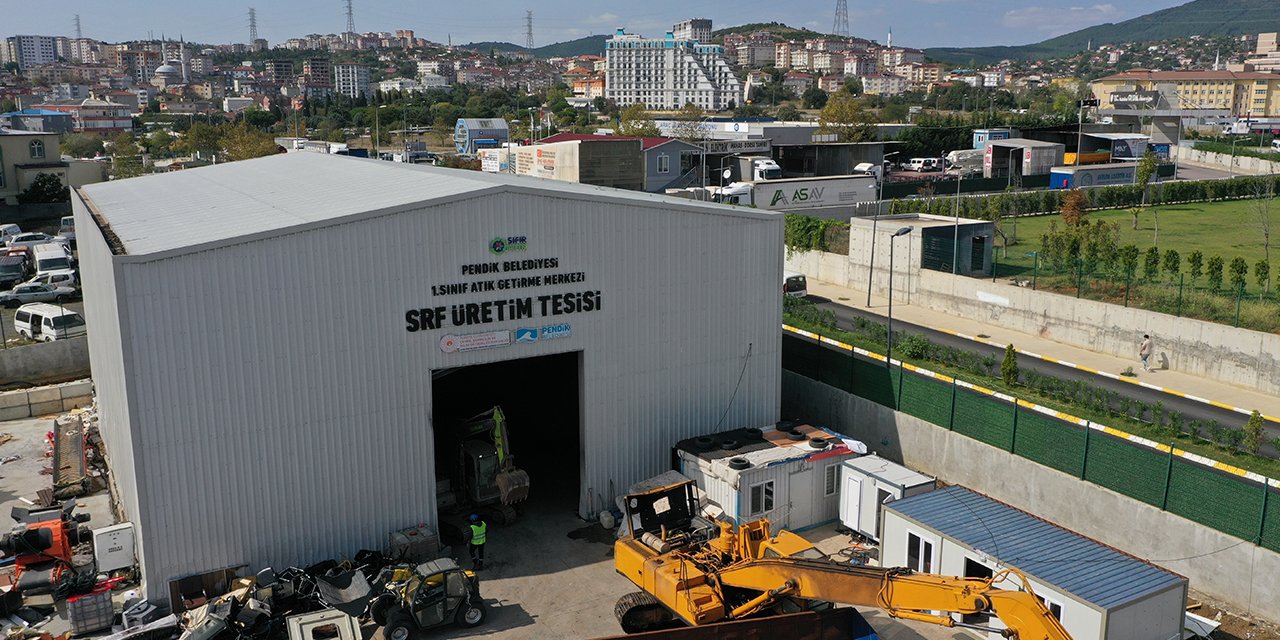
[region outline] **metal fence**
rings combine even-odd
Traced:
[[[1042,414],[1023,401],[1016,402],[894,367],[795,336],[784,334],[782,360],[784,369],[897,410],[1098,485],[1230,535],[1280,553],[1280,491],[1269,485],[1192,462],[1168,452],[1145,447],[1095,429]]]

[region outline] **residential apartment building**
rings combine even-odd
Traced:
[[[906,78],[890,74],[877,73],[867,75],[862,77],[863,93],[871,95],[884,95],[889,96],[902,94],[906,91],[910,83]]]
[[[936,64],[906,63],[892,68],[892,74],[905,78],[913,85],[926,85],[941,82],[943,77],[943,65]]]
[[[853,55],[845,58],[843,71],[844,75],[858,77],[879,72],[878,57],[871,55]]]
[[[329,58],[321,57],[314,57],[304,60],[303,65],[303,69],[304,83],[309,86],[318,87],[332,87],[333,83],[332,66]]]
[[[814,85],[816,79],[813,75],[796,71],[785,73],[782,82],[783,87],[792,92],[798,96],[802,94]]]
[[[16,63],[21,71],[40,65],[51,64],[57,61],[57,38],[50,36],[19,35],[8,37],[3,41],[3,45],[0,49],[0,63]]]
[[[818,88],[829,93],[840,91],[845,86],[846,80],[846,76],[839,74],[833,74],[831,75],[825,75],[819,78],[817,84]]]
[[[621,105],[641,103],[652,109],[677,109],[690,102],[708,111],[721,111],[737,104],[742,92],[742,85],[732,70],[721,46],[701,44],[693,40],[677,40],[671,31],[663,38],[646,38],[619,30],[604,44],[607,64],[605,96]]]
[[[1173,109],[1206,109],[1229,110],[1235,117],[1280,117],[1280,74],[1208,70],[1192,71],[1155,71],[1136,69],[1099,79],[1090,83],[1091,92],[1099,98],[1101,109],[1123,108],[1138,103],[1162,103]]]
[[[1274,73],[1280,73],[1280,34],[1273,32],[1259,34],[1255,52],[1252,56],[1245,60],[1241,70]]]
[[[417,72],[418,76],[435,75],[445,78],[447,82],[453,80],[455,72],[455,65],[451,60],[436,59],[430,60],[417,60]]]
[[[809,70],[816,74],[828,74],[839,73],[843,71],[845,56],[840,53],[819,50],[811,52],[810,59]]]
[[[748,42],[737,45],[735,49],[725,49],[736,52],[736,63],[742,67],[760,67],[776,64],[776,48],[772,42]]]
[[[678,23],[672,28],[673,35],[676,40],[692,41],[702,44],[710,44],[712,36],[712,20],[703,18],[692,18]]]
[[[879,51],[879,63],[881,67],[886,69],[913,62],[922,64],[925,60],[925,55],[923,51],[918,49],[886,47]]]
[[[264,62],[264,73],[261,79],[270,84],[282,86],[293,85],[295,82],[294,66],[292,60],[268,60]]]
[[[96,98],[88,98],[81,101],[68,104],[50,104],[38,105],[36,108],[69,113],[72,115],[73,128],[74,132],[83,132],[112,134],[133,129],[132,115],[128,106]]]
[[[333,64],[333,77],[334,89],[337,94],[356,99],[367,95],[369,91],[370,77],[370,71],[367,66],[356,63],[343,62]]]

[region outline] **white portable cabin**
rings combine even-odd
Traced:
[[[844,461],[841,466],[839,516],[842,525],[870,539],[878,539],[882,504],[931,491],[935,488],[935,479],[878,456],[872,454]]]
[[[867,450],[864,444],[832,431],[816,427],[785,422],[766,429],[739,429],[680,441],[675,448],[677,469],[692,480],[705,492],[708,499],[722,508],[724,515],[736,523],[768,518],[775,529],[802,530],[836,520],[838,511],[840,463]]]

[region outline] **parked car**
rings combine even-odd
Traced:
[[[73,299],[77,293],[76,289],[68,287],[58,287],[46,284],[36,283],[24,283],[4,292],[0,292],[0,304],[9,307],[17,307],[23,304],[35,302],[63,302]]]
[[[78,289],[80,286],[78,275],[74,270],[66,270],[47,273],[36,276],[24,282],[24,284],[41,284]]]
[[[79,313],[57,306],[41,303],[22,305],[15,313],[14,328],[19,335],[37,341],[48,342],[85,335],[87,331],[85,320]]]
[[[6,290],[26,280],[30,273],[27,259],[22,255],[0,255],[0,290]]]
[[[10,239],[6,246],[11,248],[18,247],[33,247],[38,245],[61,242],[56,237],[40,232],[30,232],[19,234]]]

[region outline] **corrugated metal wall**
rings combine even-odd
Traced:
[[[120,488],[142,528],[148,594],[154,598],[176,576],[242,563],[255,567],[315,561],[382,544],[388,531],[421,522],[435,524],[431,410],[431,370],[569,351],[583,351],[583,466],[579,510],[587,511],[586,496],[623,488],[669,467],[670,446],[680,439],[740,425],[768,424],[778,419],[780,399],[780,338],[781,220],[700,214],[686,209],[652,209],[628,202],[509,193],[164,259],[118,258],[124,342],[139,485]],[[459,265],[493,260],[487,249],[492,237],[528,235],[529,251],[502,258],[559,257],[561,271],[585,271],[586,283],[520,290],[511,296],[600,289],[602,311],[553,319],[573,324],[572,338],[447,355],[438,346],[440,335],[464,330],[406,332],[404,314],[408,309],[506,298],[505,292],[431,298],[430,285],[462,281]],[[115,421],[126,412],[123,390],[113,390],[101,399]],[[90,315],[91,343],[113,327],[92,328],[107,308]],[[535,324],[508,322],[474,328],[478,331]],[[577,384],[572,381],[538,380],[529,384]],[[100,347],[98,360],[117,356]]]

